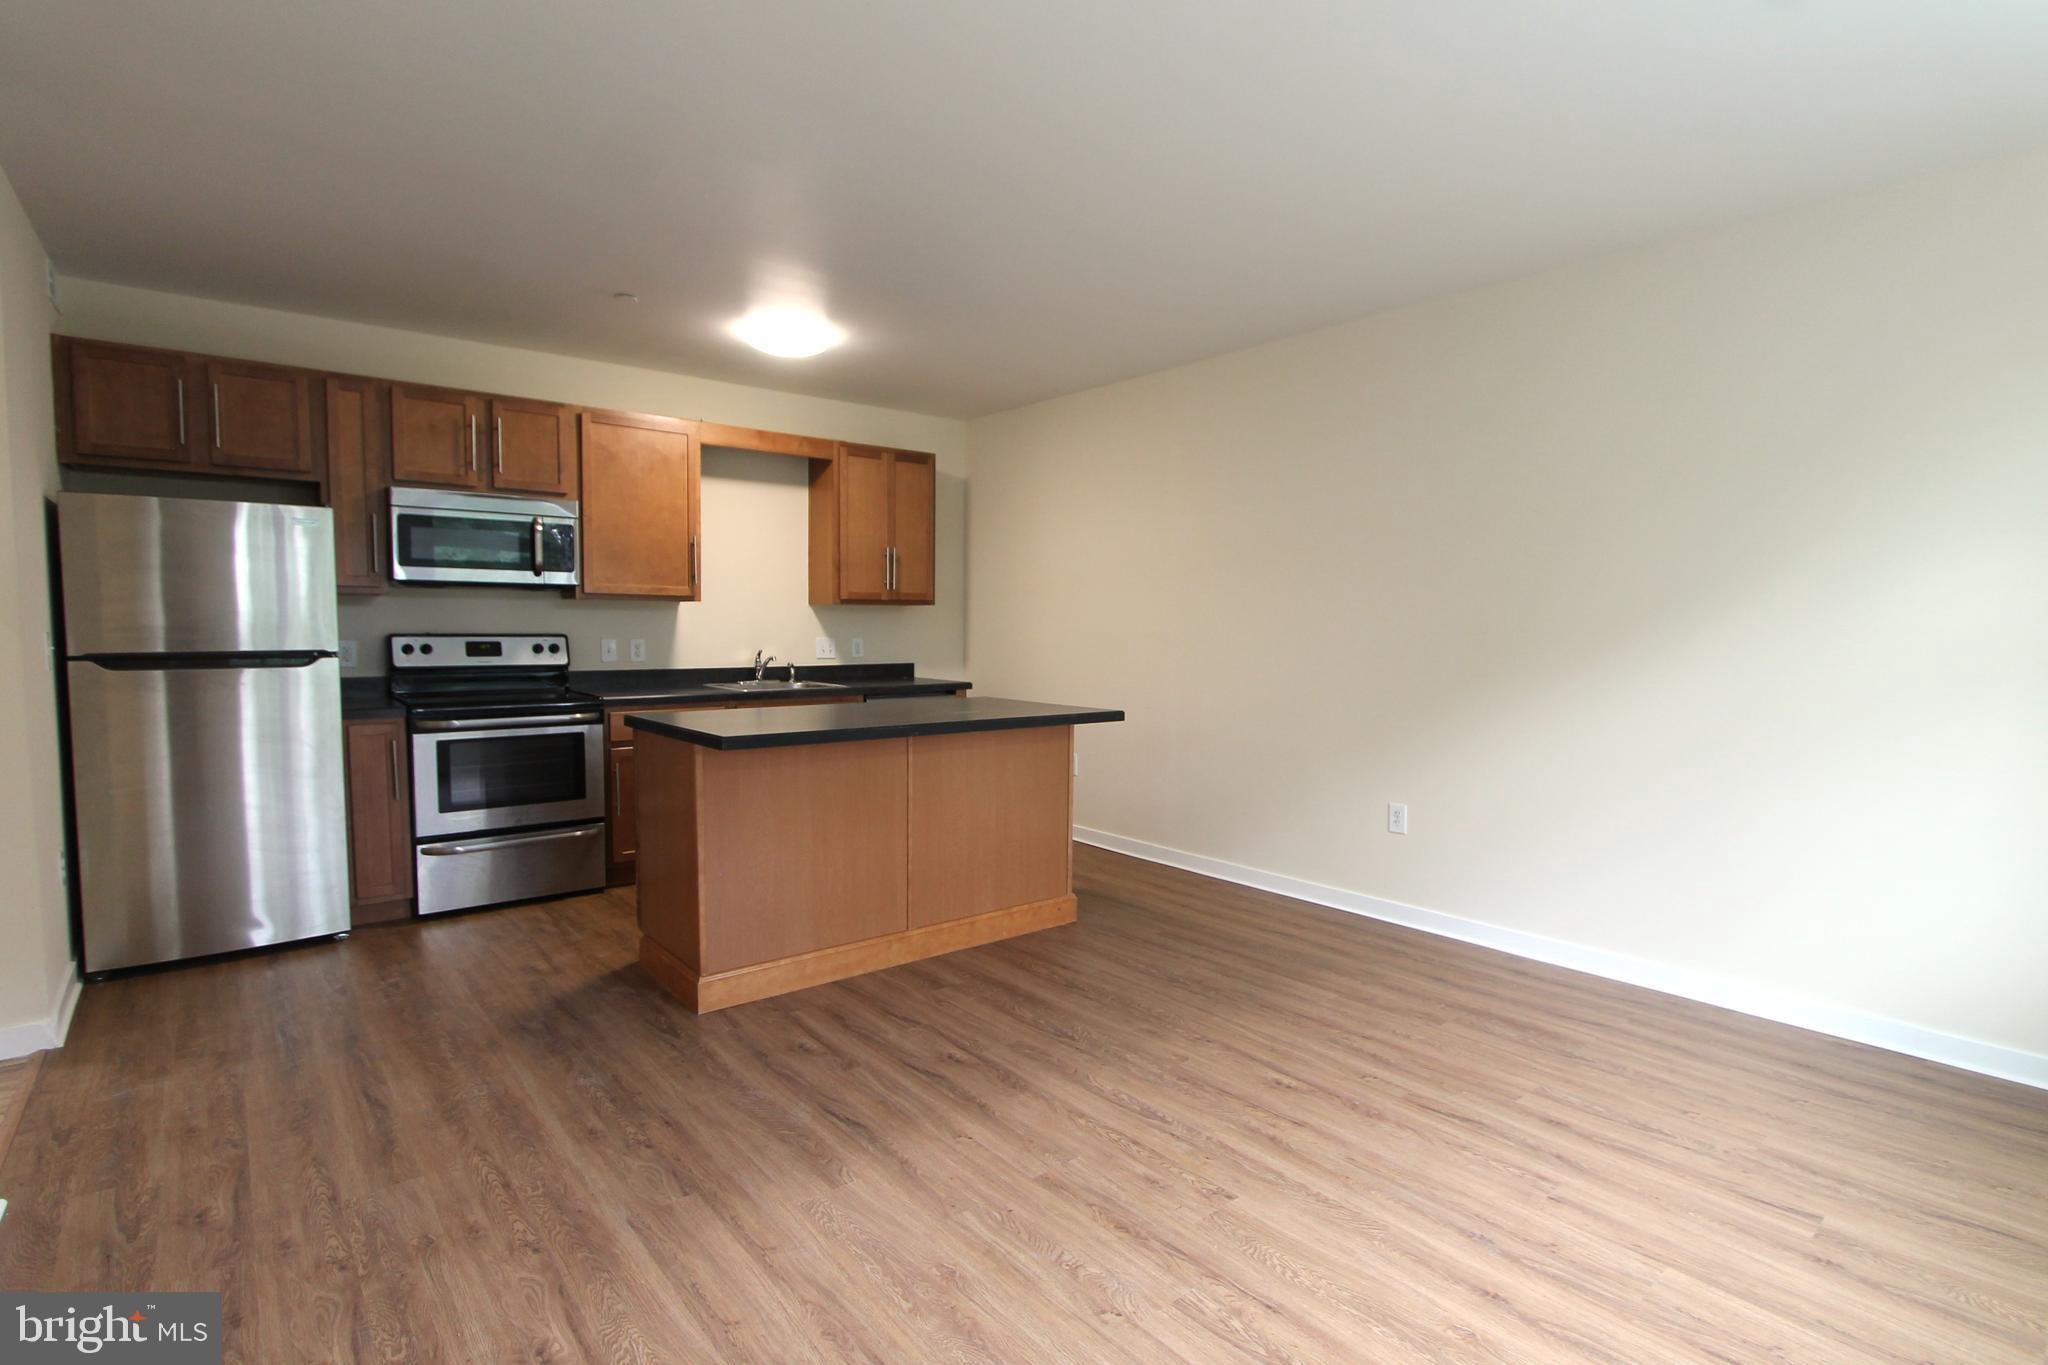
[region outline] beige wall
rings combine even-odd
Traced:
[[[2036,1054],[2048,1050],[2048,157],[2035,156],[1872,194],[1413,308],[973,422],[970,667],[983,691],[1128,707],[1130,723],[1083,732],[1077,822],[1118,835]],[[1411,805],[1412,834],[1386,833],[1387,802]]]
[[[45,286],[45,258],[40,243],[4,175],[0,175],[0,563],[6,579],[0,586],[0,774],[0,867],[8,870],[0,894],[0,1057],[28,1051],[55,1041],[43,1031],[58,1024],[67,989],[74,979],[60,860],[63,847],[54,684],[48,642],[50,628],[44,498],[55,486],[49,354],[52,315]]]
[[[757,648],[809,664],[817,635],[835,637],[844,663],[851,638],[862,637],[867,661],[912,661],[936,676],[957,673],[964,657],[965,426],[955,420],[812,398],[638,368],[67,278],[60,332],[599,406],[800,432],[938,452],[939,460],[938,586],[936,606],[813,608],[807,604],[807,462],[782,457],[711,450],[704,460],[703,548],[706,601],[695,604],[577,602],[549,593],[507,590],[406,588],[378,598],[343,598],[342,636],[359,641],[363,671],[381,671],[382,640],[390,633],[429,630],[557,631],[569,634],[578,666],[598,667],[601,638],[620,640],[619,667],[708,666],[745,662]],[[627,643],[636,637],[648,641],[648,663],[633,665]]]

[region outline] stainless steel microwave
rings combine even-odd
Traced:
[[[578,503],[395,487],[390,490],[392,578],[398,582],[490,584],[500,586],[574,586],[579,580]]]

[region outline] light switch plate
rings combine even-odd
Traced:
[[[614,638],[603,638],[600,642],[600,662],[616,662],[618,658],[618,641]]]
[[[337,652],[339,665],[344,668],[353,668],[357,666],[358,660],[358,641],[351,639],[343,639],[338,642],[338,648]]]
[[[816,637],[815,644],[815,658],[823,660],[837,658],[835,641],[829,637]]]
[[[864,656],[864,642],[862,637],[853,637],[850,642],[850,657],[858,659]]]
[[[644,662],[647,656],[645,639],[634,639],[629,642],[629,659],[634,662]]]

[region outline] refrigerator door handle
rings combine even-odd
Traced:
[[[329,652],[293,652],[205,655],[152,654],[86,655],[70,656],[70,661],[87,664],[111,672],[155,672],[305,668],[336,656]]]

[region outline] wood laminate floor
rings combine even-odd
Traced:
[[[4,1166],[4,1160],[25,1105],[25,1101],[39,1069],[42,1053],[38,1052],[27,1057],[0,1062],[0,1166]],[[0,1185],[0,1198],[8,1197],[6,1189]]]
[[[0,1227],[0,1282],[13,1288],[222,1289],[232,1360],[1303,1361],[2045,1361],[2048,1314],[2048,1095],[1080,848],[1080,924],[700,1019],[659,993],[636,966],[629,892],[369,931],[351,940],[89,986],[64,1049],[48,1056],[0,1179],[15,1203]]]

